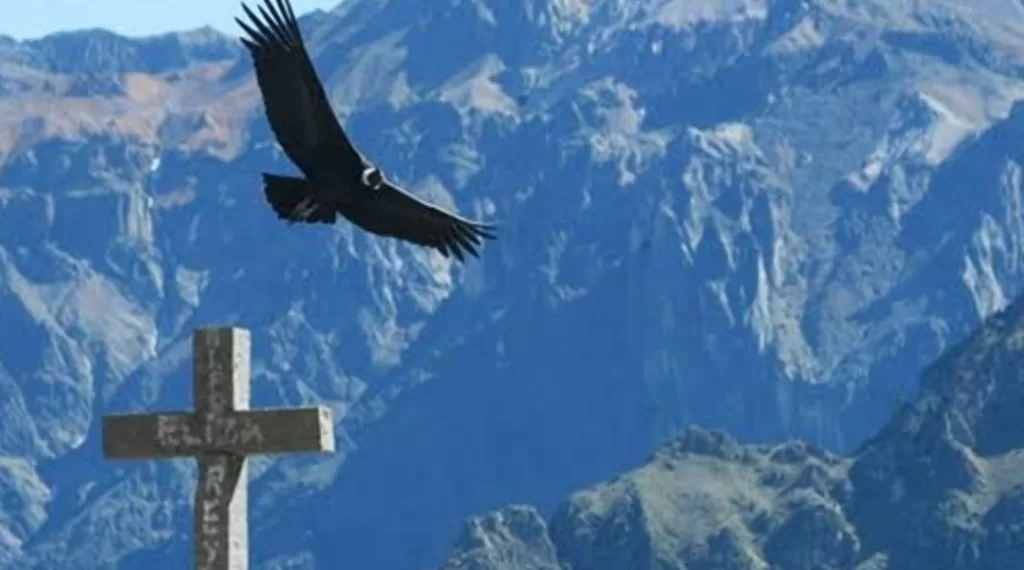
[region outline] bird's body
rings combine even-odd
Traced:
[[[245,5],[241,5],[252,25],[235,19],[249,37],[241,39],[251,55],[270,126],[282,148],[303,174],[303,178],[263,173],[264,191],[268,202],[279,218],[292,222],[332,224],[341,216],[367,231],[435,249],[463,261],[465,251],[476,256],[483,239],[494,239],[493,226],[467,220],[420,200],[391,182],[380,170],[352,145],[334,114],[304,46],[298,25],[288,0],[267,0],[257,16]]]

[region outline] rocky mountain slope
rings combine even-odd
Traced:
[[[102,414],[189,406],[189,336],[193,327],[228,323],[250,327],[254,336],[254,406],[327,402],[339,419],[339,453],[328,459],[256,460],[252,473],[254,566],[261,568],[364,567],[405,569],[441,562],[464,517],[519,501],[550,510],[568,493],[632,467],[685,424],[725,429],[744,442],[803,437],[832,450],[849,450],[879,427],[908,392],[921,369],[1022,289],[1021,158],[1024,16],[1016,2],[739,1],[353,0],[302,20],[316,63],[352,136],[385,170],[417,192],[472,216],[500,220],[501,236],[477,262],[458,268],[426,252],[339,227],[298,229],[278,223],[259,195],[259,172],[292,170],[271,139],[247,63],[234,40],[206,30],[135,41],[100,32],[65,33],[31,42],[0,41],[0,439],[0,560],[25,568],[178,567],[188,555],[192,469],[186,461],[128,465],[99,461],[98,420]]]
[[[932,570],[1017,568],[1024,545],[1024,430],[1019,419],[1024,400],[1021,351],[1024,346],[1024,297],[1020,299],[927,369],[917,401],[900,409],[883,429],[847,458],[795,441],[772,445],[742,445],[722,432],[691,428],[656,451],[642,467],[569,497],[546,523],[534,507],[519,505],[469,520],[453,554],[442,570],[601,570],[615,568],[842,570],[927,569]]]

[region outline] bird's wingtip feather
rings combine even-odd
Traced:
[[[498,225],[493,223],[477,223],[475,226],[476,234],[486,239],[492,240],[497,239]]]

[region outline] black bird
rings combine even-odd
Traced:
[[[292,222],[333,224],[339,214],[368,232],[434,248],[446,256],[453,255],[462,262],[466,251],[477,257],[483,239],[495,239],[495,226],[468,220],[419,199],[391,182],[352,145],[334,114],[307,52],[289,0],[265,0],[265,6],[258,6],[259,18],[243,3],[242,8],[252,24],[235,19],[248,36],[240,39],[251,55],[269,124],[285,153],[305,175],[301,178],[262,173],[266,199],[279,218]]]

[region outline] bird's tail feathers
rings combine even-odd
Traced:
[[[313,185],[305,179],[264,173],[263,177],[264,193],[269,204],[279,218],[292,222],[319,223],[333,223],[336,218],[336,212],[328,205],[318,201]]]

